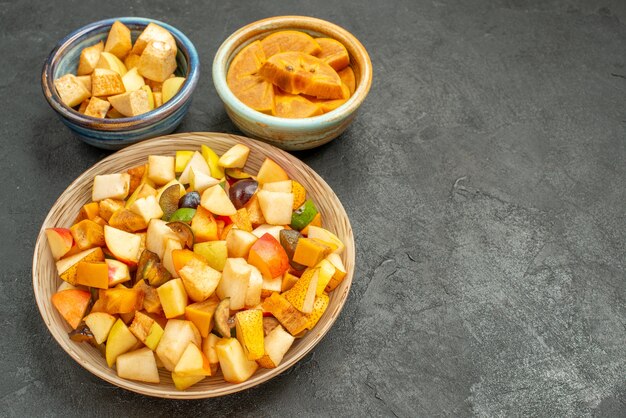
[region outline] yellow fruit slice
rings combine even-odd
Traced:
[[[229,85],[235,96],[245,104],[253,109],[266,114],[271,115],[275,115],[274,92],[274,88],[272,84],[261,77],[257,75],[251,75],[239,80],[234,85]]]
[[[344,97],[340,77],[334,69],[318,58],[298,52],[285,52],[273,56],[264,63],[259,72],[262,77],[287,93],[296,94],[301,93],[323,99],[339,99]]]
[[[316,55],[320,53],[321,49],[316,40],[306,33],[298,31],[291,31],[278,31],[268,36],[261,41],[261,44],[266,57],[268,58],[278,53],[292,51],[300,52],[311,55]]]
[[[349,88],[350,96],[354,93],[356,86],[356,81],[354,72],[352,68],[351,67],[347,67],[342,70],[338,72],[338,74],[343,83]]]
[[[339,71],[345,68],[349,65],[350,61],[349,55],[344,45],[340,42],[331,38],[317,38],[315,39],[321,48],[321,52],[316,56],[330,65],[334,70]]]
[[[227,75],[227,82],[232,89],[232,84],[238,80],[257,73],[267,58],[264,53],[260,41],[255,41],[244,48],[237,54],[231,63]]]

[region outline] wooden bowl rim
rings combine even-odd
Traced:
[[[190,132],[164,136],[134,144],[107,157],[86,170],[70,184],[53,204],[41,226],[35,246],[32,266],[33,288],[38,309],[49,331],[60,346],[79,364],[93,374],[110,383],[128,390],[148,396],[176,399],[197,399],[223,396],[251,388],[272,379],[296,364],[318,344],[333,325],[347,300],[355,269],[355,249],[354,238],[349,219],[342,204],[330,186],[313,170],[304,163],[293,156],[271,145],[242,136],[210,132]],[[94,349],[86,345],[78,346],[67,337],[68,326],[61,321],[62,326],[54,322],[55,315],[60,318],[49,300],[43,298],[42,284],[50,279],[40,274],[43,253],[46,249],[45,229],[56,225],[50,225],[50,221],[57,207],[62,205],[66,196],[71,194],[74,188],[92,180],[94,175],[109,164],[131,156],[138,152],[145,152],[146,159],[151,147],[173,145],[169,152],[186,147],[199,147],[202,143],[211,146],[212,141],[224,141],[231,145],[242,143],[251,148],[251,155],[258,152],[263,155],[274,154],[273,159],[277,159],[277,155],[286,159],[292,166],[283,167],[296,181],[298,176],[293,176],[293,172],[303,172],[311,177],[311,182],[320,186],[335,214],[339,216],[338,220],[344,222],[345,236],[341,236],[345,246],[343,256],[348,275],[331,295],[331,303],[318,324],[306,334],[312,336],[312,340],[306,344],[300,344],[293,356],[274,369],[260,369],[248,381],[238,384],[220,382],[219,386],[204,390],[194,390],[179,391],[172,387],[162,384],[149,384],[119,378],[112,369],[82,358],[77,348]],[[321,321],[329,314],[326,323]],[[61,280],[55,275],[56,281]],[[56,271],[53,264],[52,269]]]

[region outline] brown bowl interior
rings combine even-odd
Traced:
[[[272,146],[243,137],[216,133],[187,133],[167,136],[143,142],[129,147],[106,158],[82,174],[66,189],[52,207],[43,224],[36,242],[33,260],[33,284],[36,301],[43,319],[53,336],[65,351],[83,367],[106,381],[132,391],[156,397],[189,399],[222,396],[252,387],[274,377],[293,365],[311,350],[328,331],[338,316],[348,296],[355,266],[355,251],[353,234],[346,212],[335,194],[322,178],[298,159]],[[47,246],[44,230],[49,227],[69,227],[82,205],[90,200],[92,182],[94,175],[118,172],[145,163],[149,154],[174,155],[175,151],[185,149],[198,150],[201,144],[206,144],[220,154],[236,143],[243,143],[251,149],[246,169],[256,173],[265,157],[270,157],[280,164],[290,175],[304,186],[322,214],[323,226],[335,232],[346,245],[342,258],[349,273],[338,288],[330,294],[330,305],[317,325],[302,338],[297,340],[276,369],[261,369],[249,380],[240,384],[232,384],[224,381],[220,373],[201,382],[184,391],[174,389],[170,374],[164,370],[160,371],[161,384],[149,384],[122,379],[117,376],[114,370],[109,368],[100,353],[88,344],[71,341],[68,337],[69,327],[51,304],[50,299],[61,282],[56,272],[54,261]],[[329,364],[323,367],[333,367]]]

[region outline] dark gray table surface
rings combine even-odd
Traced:
[[[30,0],[0,3],[0,136],[2,143],[0,196],[2,259],[0,302],[0,416],[317,416],[626,415],[626,298],[625,269],[626,215],[626,4],[623,0],[371,1],[228,2],[162,1],[37,2]],[[165,20],[184,31],[200,51],[202,74],[191,110],[177,131],[236,132],[213,88],[210,69],[216,48],[232,31],[259,18],[285,14],[313,15],[337,23],[354,33],[370,51],[375,73],[371,91],[351,129],[328,146],[295,154],[327,180],[343,203],[351,219],[357,245],[357,267],[349,298],[335,326],[313,352],[284,374],[256,388],[220,399],[184,402],[148,398],[111,386],[80,367],[51,338],[36,308],[31,285],[31,263],[35,238],[49,207],[74,178],[109,153],[87,146],[71,135],[42,97],[39,81],[42,62],[58,40],[79,26],[107,17],[134,15]]]

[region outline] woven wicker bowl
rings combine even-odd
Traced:
[[[53,336],[65,351],[82,366],[94,374],[111,383],[134,392],[157,397],[187,399],[216,397],[240,391],[258,385],[287,370],[315,347],[329,330],[338,316],[346,300],[352,280],[355,262],[355,247],[351,226],[345,210],[328,184],[311,169],[296,158],[272,146],[243,137],[217,133],[186,133],[166,136],[133,145],[106,158],[79,176],[63,193],[52,207],[43,224],[37,239],[33,260],[33,284],[36,301],[43,319]],[[137,165],[145,163],[149,154],[174,155],[176,150],[189,149],[199,149],[201,144],[207,144],[218,153],[222,153],[236,143],[243,143],[252,150],[246,168],[255,173],[266,156],[275,160],[296,180],[304,186],[322,214],[325,227],[334,232],[345,244],[345,250],[342,256],[348,273],[345,279],[331,295],[329,307],[315,327],[302,338],[296,341],[284,358],[283,362],[275,369],[259,369],[253,377],[241,384],[226,383],[220,373],[201,382],[184,391],[179,391],[174,388],[169,372],[160,371],[161,384],[149,384],[120,379],[114,370],[107,367],[105,360],[97,350],[88,344],[71,341],[68,337],[69,327],[51,304],[51,297],[61,283],[45,238],[44,229],[50,227],[69,227],[83,204],[90,200],[92,181],[95,175],[122,171]],[[329,364],[323,367],[333,367]]]

